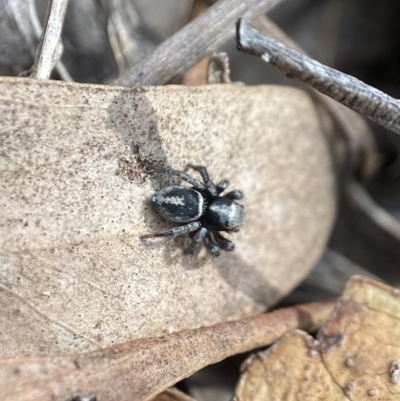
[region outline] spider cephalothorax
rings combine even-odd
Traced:
[[[195,179],[186,173],[168,168],[152,165],[146,165],[146,171],[163,173],[177,176],[192,185],[191,188],[180,186],[170,186],[163,188],[151,197],[151,201],[159,214],[164,218],[172,222],[184,224],[165,231],[146,234],[141,238],[147,238],[182,235],[186,233],[195,232],[187,253],[193,254],[203,240],[208,249],[217,257],[220,253],[220,249],[231,251],[234,247],[234,243],[222,236],[220,231],[237,231],[242,227],[244,216],[244,206],[234,201],[243,198],[241,190],[234,190],[222,196],[220,195],[230,183],[225,179],[216,185],[212,182],[206,168],[202,166],[187,166],[199,172],[204,182]]]

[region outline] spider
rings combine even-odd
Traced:
[[[158,213],[168,221],[185,224],[165,231],[156,232],[144,235],[140,238],[146,238],[174,236],[195,232],[191,243],[185,253],[194,254],[202,241],[215,257],[220,255],[220,248],[231,252],[234,248],[234,243],[221,235],[220,231],[239,231],[242,226],[244,217],[244,206],[234,201],[243,198],[243,192],[239,190],[230,191],[223,196],[219,195],[228,187],[229,183],[226,179],[216,185],[211,181],[206,167],[189,164],[188,167],[198,171],[202,178],[202,182],[181,171],[159,166],[149,165],[145,167],[147,171],[173,175],[178,177],[192,185],[192,188],[181,186],[168,186],[155,193],[151,198],[151,202]]]

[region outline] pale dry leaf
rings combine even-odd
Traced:
[[[396,340],[400,335],[400,291],[376,281],[355,275],[349,282],[344,293],[327,323],[321,330],[317,341],[303,332],[299,331],[290,333],[268,350],[257,354],[247,361],[244,372],[239,382],[236,393],[238,401],[274,399],[295,399],[300,401],[317,399],[342,400],[397,400],[400,396],[399,378],[400,374],[400,347]]]
[[[296,89],[277,87],[243,87],[221,85],[190,88],[173,86],[140,88],[126,88],[4,78],[0,82],[0,112],[2,116],[0,174],[3,187],[0,196],[0,248],[1,252],[0,297],[1,356],[40,355],[89,351],[136,338],[153,336],[233,319],[256,313],[277,302],[303,279],[323,250],[335,213],[334,180],[329,151],[314,105],[306,94]],[[187,237],[141,241],[140,234],[171,227],[151,209],[149,198],[154,191],[172,180],[167,177],[147,176],[142,168],[147,160],[158,161],[177,169],[184,169],[188,162],[206,165],[214,180],[230,179],[232,188],[243,189],[246,220],[243,229],[231,237],[236,244],[236,251],[214,258],[203,249],[198,256],[184,255],[182,251],[191,239]]]

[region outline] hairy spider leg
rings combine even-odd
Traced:
[[[197,222],[192,222],[185,225],[180,226],[171,228],[171,229],[164,231],[162,231],[146,234],[140,237],[142,239],[152,238],[156,237],[177,236],[178,236],[191,232],[198,230],[201,226],[201,222],[195,221]]]
[[[220,249],[216,243],[215,243],[210,234],[209,232],[208,234],[204,239],[205,246],[209,249],[214,256],[219,256],[220,254]]]
[[[217,196],[218,195],[224,191],[229,185],[229,181],[228,180],[225,180],[221,181],[221,182],[217,184],[216,188],[217,192]]]
[[[221,235],[219,232],[213,232],[213,236],[215,241],[218,245],[218,246],[227,251],[233,251],[235,247],[234,243]]]
[[[239,190],[233,190],[224,195],[225,198],[232,200],[238,200],[243,198],[243,192]]]
[[[193,186],[195,188],[202,191],[206,189],[206,186],[198,180],[183,172],[165,167],[153,165],[148,164],[145,168],[147,170],[176,176],[187,182]]]
[[[196,251],[201,242],[202,242],[208,231],[205,227],[203,227],[199,230],[198,230],[194,236],[190,245],[185,252],[185,253],[190,254],[194,254]]]
[[[206,190],[208,191],[211,196],[217,196],[217,190],[214,183],[212,182],[210,178],[206,167],[202,166],[197,166],[192,164],[188,164],[188,168],[189,167],[199,172],[202,178],[205,185]]]

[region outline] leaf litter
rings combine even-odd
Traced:
[[[355,275],[349,282],[330,317],[318,334],[316,340],[308,334],[299,330],[289,333],[267,350],[250,357],[243,366],[243,372],[236,390],[236,400],[241,401],[276,400],[280,399],[291,400],[313,400],[317,399],[342,400],[393,400],[400,396],[400,389],[398,385],[399,373],[400,347],[397,342],[400,332],[400,294],[398,290],[374,280]]]

